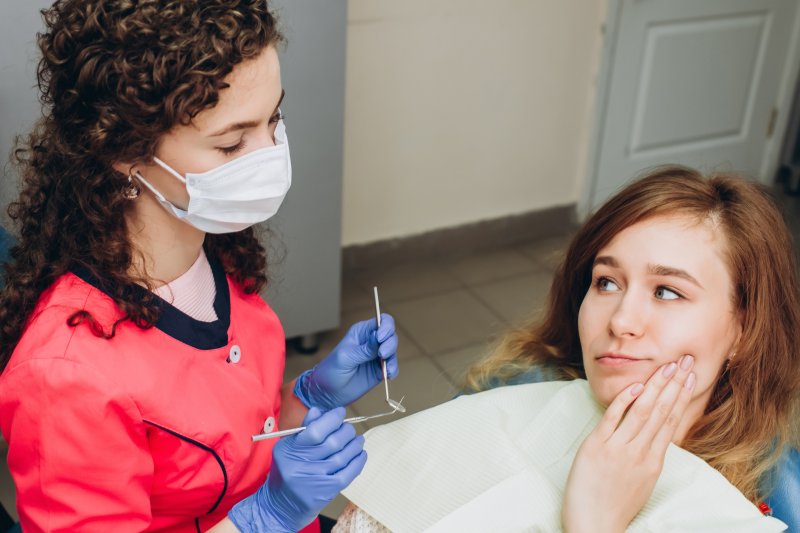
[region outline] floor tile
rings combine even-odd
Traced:
[[[395,304],[394,309],[397,321],[426,354],[433,354],[487,341],[495,331],[502,328],[502,321],[474,296],[464,289],[443,294]]]
[[[456,278],[466,285],[469,285],[511,277],[529,272],[538,266],[533,258],[513,249],[506,248],[499,250],[477,254],[454,261],[448,268]]]
[[[398,401],[404,396],[403,405],[408,409],[405,414],[400,413],[367,422],[370,427],[381,425],[452,399],[449,381],[445,374],[425,356],[401,363],[399,376],[389,382],[390,398]],[[356,402],[354,406],[359,413],[366,416],[387,411],[388,407],[385,401],[385,392],[383,387],[379,386]]]
[[[484,343],[469,346],[457,350],[436,355],[434,359],[436,364],[443,369],[453,386],[453,395],[457,394],[461,390],[466,370],[490,352],[490,346]]]
[[[543,266],[554,271],[559,265],[563,258],[572,236],[571,234],[565,234],[531,242],[527,244],[518,246],[517,250],[533,259]]]
[[[319,358],[316,354],[312,355],[307,355],[301,354],[287,350],[287,354],[284,375],[284,383],[285,383],[295,378],[305,371],[311,368],[319,362]]]
[[[357,279],[357,283],[372,297],[372,287],[378,286],[380,299],[383,308],[387,303],[398,302],[448,291],[461,286],[460,281],[450,273],[445,266],[437,262],[425,262],[421,263],[408,263],[385,269],[375,269],[361,270],[352,274]]]
[[[552,272],[542,270],[530,274],[509,279],[471,287],[470,290],[483,302],[509,324],[516,324],[538,313],[545,303],[548,291],[552,282]]]
[[[348,312],[363,309],[368,309],[374,307],[374,300],[372,291],[368,288],[362,287],[353,275],[343,275],[342,279],[341,296],[341,308],[342,312]]]
[[[396,324],[396,328],[398,336],[398,357],[401,362],[407,360],[423,355],[421,349],[413,339],[409,336],[404,327]]]
[[[332,519],[336,520],[342,512],[349,501],[342,495],[340,493],[331,503],[322,510],[321,514]]]

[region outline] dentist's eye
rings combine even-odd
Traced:
[[[616,291],[620,289],[618,285],[613,281],[609,278],[605,277],[599,277],[595,282],[595,286],[602,292],[607,292]]]
[[[238,144],[228,147],[221,147],[215,148],[219,151],[226,155],[231,155],[240,151],[245,147],[245,141],[241,140]]]
[[[272,116],[269,120],[269,124],[274,124],[280,121],[285,119],[285,116],[282,112],[278,112],[278,113]]]
[[[663,300],[675,300],[680,299],[683,297],[673,290],[666,287],[658,287],[655,292],[656,298]]]

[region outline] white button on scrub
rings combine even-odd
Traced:
[[[232,363],[238,363],[241,359],[241,349],[237,344],[231,347],[228,360]]]
[[[265,420],[263,428],[263,432],[266,433],[270,433],[274,430],[275,426],[275,420],[274,418],[270,416]]]

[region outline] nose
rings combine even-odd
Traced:
[[[635,293],[628,291],[619,300],[616,307],[612,313],[609,322],[610,333],[616,337],[629,337],[634,338],[642,336],[646,327],[648,311],[645,303],[641,302]]]
[[[254,149],[272,147],[276,145],[275,133],[277,124],[271,123],[264,129],[259,128],[257,136],[253,137],[253,145]]]
[[[271,147],[276,145],[275,132],[273,128],[269,128],[263,138],[262,142],[260,143],[261,147]]]

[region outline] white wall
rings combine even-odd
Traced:
[[[342,244],[360,244],[577,202],[584,179],[595,88],[608,0],[349,0]]]

